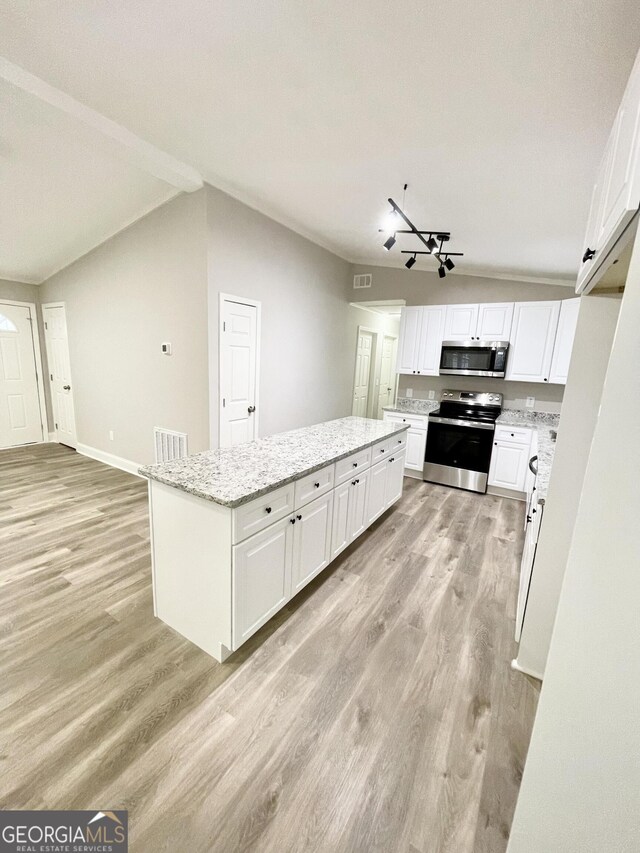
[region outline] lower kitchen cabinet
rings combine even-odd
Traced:
[[[428,421],[428,416],[411,413],[404,414],[393,412],[384,412],[383,419],[390,422],[399,423],[407,423],[411,426],[407,432],[405,466],[408,471],[419,472],[421,477],[424,467]]]
[[[329,564],[331,557],[332,515],[333,510],[334,494],[330,492],[301,508],[290,521],[293,528],[292,596],[298,592]]]
[[[388,508],[402,496],[405,461],[405,452],[392,456],[387,462],[387,467],[385,485],[385,509]]]
[[[402,495],[405,460],[405,451],[396,454],[372,467],[369,472],[369,485],[367,499],[367,509],[366,514],[367,526],[374,521]]]
[[[525,491],[525,481],[529,456],[529,446],[514,443],[502,442],[495,442],[493,448],[488,479],[488,485],[519,491]]]
[[[515,641],[520,641],[525,615],[529,589],[535,558],[539,533],[544,507],[543,503],[534,502],[529,511],[526,518],[526,528],[521,564],[515,628]]]
[[[367,498],[369,478],[369,471],[365,470],[353,475],[353,479],[348,481],[335,489],[334,496],[331,553],[332,558],[337,556],[367,528]]]
[[[293,527],[288,516],[233,548],[233,563],[234,579],[233,602],[234,644],[238,646],[244,642],[274,615],[286,602],[290,596],[293,543]]]

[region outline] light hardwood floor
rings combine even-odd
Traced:
[[[0,808],[128,808],[133,853],[210,853],[316,851],[327,853],[471,853],[499,853],[505,849],[537,701],[538,684],[511,670],[518,561],[522,544],[522,504],[407,480],[403,499],[226,664],[220,665],[152,617],[146,483],[53,444],[0,452]]]

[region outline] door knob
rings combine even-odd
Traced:
[[[63,388],[63,390],[70,390],[71,388],[71,386],[69,385],[64,385]]]
[[[255,412],[256,408],[255,406],[249,406],[247,412],[248,410],[248,414],[251,414]]]

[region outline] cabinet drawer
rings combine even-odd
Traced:
[[[352,477],[356,472],[368,468],[371,462],[371,448],[369,447],[342,459],[335,464],[335,485],[339,485]]]
[[[405,431],[389,437],[377,443],[372,448],[371,464],[375,464],[384,459],[394,451],[399,453],[405,448],[407,441],[407,432]]]
[[[409,414],[403,415],[399,413],[385,413],[384,420],[394,423],[404,424],[415,429],[421,429],[426,431],[428,426],[428,416],[413,415]]]
[[[235,544],[264,529],[271,524],[293,512],[294,508],[295,483],[291,483],[266,494],[239,507],[233,511],[232,533],[232,540]]]
[[[529,446],[531,442],[532,430],[528,428],[503,426],[497,425],[495,431],[495,440],[500,442],[503,441],[511,443],[523,444]]]
[[[295,507],[299,508],[314,499],[324,494],[332,489],[334,485],[334,465],[332,464],[300,479],[295,482]]]

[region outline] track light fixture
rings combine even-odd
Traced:
[[[402,253],[410,255],[405,263],[406,269],[412,269],[416,262],[418,254],[434,255],[439,260],[438,274],[440,278],[446,277],[447,272],[452,270],[456,267],[450,256],[463,256],[461,252],[442,252],[444,243],[449,241],[451,236],[450,232],[441,231],[423,230],[418,229],[411,221],[400,206],[390,197],[388,201],[392,208],[389,214],[386,227],[378,230],[389,235],[383,244],[385,250],[390,251],[396,243],[398,234],[410,234],[417,237],[425,247],[427,251],[418,251],[402,250]],[[401,228],[395,227],[402,220],[408,228]],[[403,207],[404,200],[407,184],[405,184],[403,190]]]

